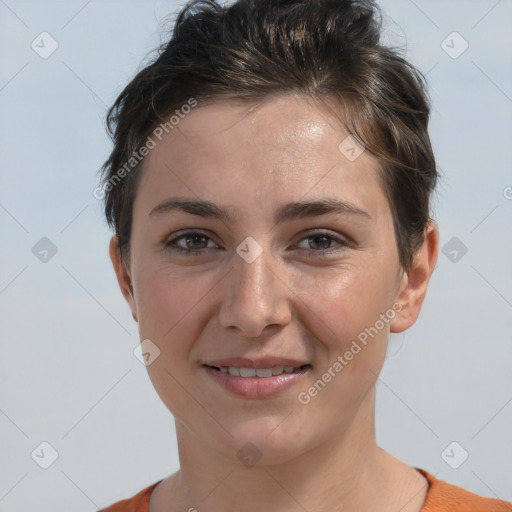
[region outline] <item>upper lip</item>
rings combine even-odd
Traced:
[[[209,366],[222,367],[228,367],[249,368],[258,369],[269,368],[279,366],[301,367],[310,363],[300,361],[293,359],[267,356],[262,358],[254,359],[239,357],[226,358],[214,360],[202,364]]]

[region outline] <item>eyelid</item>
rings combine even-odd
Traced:
[[[326,228],[317,228],[315,229],[309,230],[301,234],[301,241],[305,238],[311,237],[315,236],[326,235],[330,237],[339,241],[348,243],[348,241],[341,235],[333,231]]]

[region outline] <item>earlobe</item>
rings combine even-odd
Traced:
[[[422,245],[415,255],[410,270],[402,275],[397,295],[395,301],[401,303],[402,307],[393,320],[390,325],[390,332],[395,333],[400,333],[412,326],[418,318],[422,304],[425,298],[429,281],[437,261],[439,246],[439,234],[437,226],[433,220],[429,220],[424,233],[424,240]]]
[[[134,299],[133,286],[129,270],[126,265],[119,249],[119,244],[117,236],[113,235],[110,241],[109,248],[109,253],[116,275],[119,286],[124,297],[130,307],[133,317],[136,322],[138,321],[137,317],[136,304]]]

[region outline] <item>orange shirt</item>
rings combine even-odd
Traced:
[[[424,470],[417,469],[429,481],[429,490],[421,512],[512,512],[512,503],[507,502],[496,499],[480,497],[468,491],[435,478]],[[160,483],[160,480],[139,492],[131,498],[117,502],[98,512],[149,512],[149,501],[152,490]]]

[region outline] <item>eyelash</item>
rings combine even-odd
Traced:
[[[306,257],[311,258],[319,256],[325,256],[339,252],[349,245],[347,242],[328,232],[317,232],[313,233],[310,233],[299,241],[299,243],[308,239],[313,239],[317,237],[324,236],[338,243],[340,247],[333,249],[332,248],[319,250],[309,249]],[[166,242],[164,246],[168,249],[176,251],[180,254],[185,255],[201,256],[208,250],[207,248],[199,249],[187,249],[176,246],[178,241],[187,237],[197,235],[204,237],[207,241],[206,243],[212,239],[203,233],[198,231],[188,231]]]

